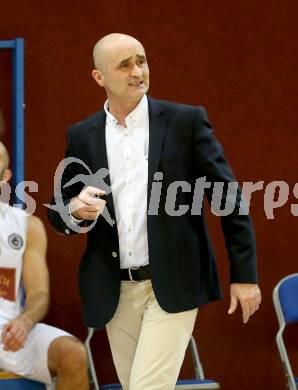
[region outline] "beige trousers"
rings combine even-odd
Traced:
[[[150,279],[143,282],[133,283],[129,281],[122,281],[119,304],[115,315],[106,327],[114,362],[123,390],[173,390],[175,386],[184,357],[193,329],[198,309],[177,313],[166,313],[159,305],[155,297]]]

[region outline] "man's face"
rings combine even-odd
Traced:
[[[124,102],[134,102],[140,100],[144,94],[148,91],[149,85],[149,70],[144,49],[140,43],[132,40],[128,40],[107,49],[105,55],[102,68],[102,76],[100,85],[105,88],[109,100],[110,99],[115,98]]]

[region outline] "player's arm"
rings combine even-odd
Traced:
[[[46,232],[43,224],[40,219],[34,216],[28,217],[27,242],[23,258],[23,268],[22,279],[26,294],[25,307],[23,311],[15,320],[11,321],[4,326],[2,334],[2,339],[5,350],[16,351],[23,347],[28,335],[34,324],[41,320],[46,315],[49,304],[49,276],[46,261],[46,255],[47,241]]]

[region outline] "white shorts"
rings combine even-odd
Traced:
[[[48,349],[52,341],[57,338],[63,336],[72,336],[72,335],[60,329],[40,323],[39,323],[34,326],[30,332],[24,348],[23,348],[16,352],[4,351],[2,342],[0,345],[0,370],[2,370],[18,374],[45,383],[50,386],[52,382],[51,375],[48,368]],[[2,328],[0,328],[0,332],[2,332]]]

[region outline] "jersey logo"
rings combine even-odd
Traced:
[[[16,299],[15,282],[16,284],[16,269],[14,268],[0,268],[0,297],[9,301],[15,301]]]
[[[9,235],[8,240],[8,244],[9,242],[10,247],[16,250],[20,250],[23,246],[23,239],[19,234],[15,233]]]

